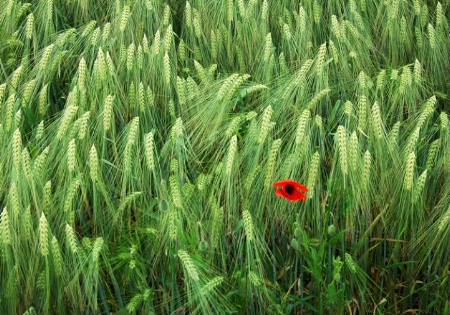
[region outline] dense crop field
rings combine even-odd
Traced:
[[[47,0],[34,1],[0,0],[0,314],[446,314],[450,313],[450,78],[449,1],[357,0],[342,1],[302,0],[135,0],[131,1]],[[307,199],[293,202],[275,195],[274,182],[290,178],[308,186]]]

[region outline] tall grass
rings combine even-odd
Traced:
[[[449,3],[432,1],[258,1],[254,0],[126,1],[52,1],[23,2],[0,0],[0,146],[0,312],[7,314],[57,313],[112,313],[167,314],[178,313],[301,314],[398,314],[406,312],[445,314],[449,312],[450,211],[449,50]],[[308,200],[296,203],[275,197],[271,183],[289,177],[308,185]]]

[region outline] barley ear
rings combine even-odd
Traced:
[[[48,223],[45,216],[43,212],[42,213],[39,222],[39,237],[40,251],[42,256],[47,256],[49,252],[48,243]]]

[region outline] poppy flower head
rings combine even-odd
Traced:
[[[295,191],[295,187],[293,185],[289,184],[287,184],[284,188],[285,192],[289,195],[292,195]]]
[[[285,198],[291,201],[304,200],[306,199],[306,196],[303,194],[309,191],[308,190],[307,187],[293,180],[282,180],[277,182],[273,184],[273,187],[276,188],[276,196],[280,196]]]

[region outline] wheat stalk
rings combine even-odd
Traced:
[[[27,39],[31,39],[33,34],[34,24],[34,17],[33,13],[29,13],[26,19],[25,33]]]
[[[358,128],[362,130],[364,130],[366,127],[367,113],[367,98],[365,95],[361,95],[359,99],[358,106]]]
[[[385,83],[386,73],[386,69],[385,71],[384,69],[380,71],[377,77],[377,84],[376,82],[377,89],[378,91],[382,91]]]
[[[420,86],[422,82],[422,66],[420,62],[416,59],[414,65],[413,75],[414,81],[418,86]]]
[[[331,89],[327,88],[325,88],[315,95],[310,101],[307,106],[308,109],[313,109],[320,100],[324,97],[330,92],[331,92]]]
[[[258,287],[260,287],[262,284],[262,282],[260,278],[255,272],[249,270],[248,277],[253,286]]]
[[[179,257],[186,272],[190,279],[194,281],[198,281],[199,280],[199,276],[196,268],[189,254],[185,251],[179,248],[178,253],[178,257]]]
[[[171,76],[171,72],[170,59],[168,54],[167,51],[164,55],[164,63],[163,61],[164,69],[164,73],[165,81],[167,86],[170,86]]]
[[[278,139],[273,142],[270,150],[268,159],[267,166],[265,181],[265,185],[266,189],[271,187],[272,179],[275,168],[276,161],[276,157],[280,148],[281,144],[281,139]]]
[[[442,4],[438,1],[436,5],[436,15],[435,13],[436,21],[436,26],[437,28],[442,26],[443,25],[443,21],[445,21],[445,16],[443,12]]]
[[[51,195],[52,187],[51,180],[50,180],[45,183],[44,187],[43,206],[43,210],[48,213],[49,212],[50,212],[52,208],[51,205]]]
[[[322,8],[320,4],[317,0],[315,0],[313,4],[313,13],[314,21],[316,24],[320,24],[321,20],[322,12]]]
[[[308,173],[307,186],[309,190],[309,195],[311,198],[314,194],[314,189],[316,184],[317,178],[319,171],[320,156],[319,152],[316,151],[313,155],[311,159],[311,162]]]
[[[215,288],[222,284],[225,279],[223,276],[219,276],[215,277],[206,283],[201,289],[201,293],[204,297],[205,296],[209,294],[213,291],[215,290]]]
[[[44,214],[45,213],[42,213],[39,222],[39,239],[40,251],[42,256],[48,256],[49,252],[48,243],[49,230],[48,223]]]
[[[51,242],[51,249],[54,267],[55,267],[55,273],[58,277],[62,275],[63,267],[63,259],[60,250],[59,246],[58,241],[55,236],[53,236]]]
[[[372,107],[372,117],[373,125],[375,132],[375,136],[378,140],[382,138],[383,136],[383,124],[381,116],[380,109],[378,105],[378,101],[377,103],[376,100]]]
[[[6,118],[5,127],[8,132],[11,129],[12,125],[12,117],[14,113],[14,106],[16,99],[14,92],[12,95],[11,93],[6,101]]]
[[[416,16],[420,16],[421,13],[420,0],[413,0],[413,5],[414,13]]]
[[[169,24],[171,16],[171,10],[169,5],[167,3],[164,7],[162,22],[163,26],[167,26]]]
[[[257,141],[259,144],[263,144],[266,138],[268,133],[271,126],[271,118],[273,111],[271,106],[270,105],[266,107],[263,114],[261,128],[259,136]]]
[[[10,79],[9,84],[9,94],[16,93],[17,89],[18,91],[19,82],[21,78],[23,70],[23,68],[21,64],[13,73]]]
[[[49,150],[50,149],[48,145],[42,152],[35,160],[33,166],[33,173],[35,178],[40,178],[42,170],[47,158]]]
[[[176,208],[182,209],[183,207],[182,198],[181,193],[178,186],[176,178],[174,175],[171,175],[169,179],[171,194],[172,199]]]
[[[81,182],[79,178],[76,178],[70,185],[67,191],[63,209],[64,213],[69,213],[71,210],[73,201],[76,194],[81,184]]]
[[[201,22],[201,18],[197,10],[194,10],[193,19],[193,23],[194,33],[197,39],[198,39],[202,38],[203,34]],[[198,56],[200,55],[196,54],[194,55]]]
[[[176,142],[176,140],[183,137],[183,122],[181,117],[178,117],[173,126],[171,132],[171,136],[173,141]]]
[[[247,238],[247,241],[250,242],[254,239],[254,229],[252,216],[248,210],[244,210],[242,215],[243,215],[244,228],[245,234]]]
[[[265,41],[263,53],[263,58],[264,62],[268,63],[269,60],[272,53],[273,42],[272,41],[272,37],[271,33],[268,33],[265,38]]]
[[[350,254],[346,253],[345,252],[344,258],[345,256],[345,263],[349,270],[350,270],[351,274],[356,275],[357,269],[357,265],[353,259]]]
[[[345,127],[341,125],[341,126],[338,127],[337,132],[337,137],[339,152],[339,158],[342,172],[346,175],[348,172],[347,148],[347,133]]]
[[[17,173],[20,167],[21,156],[22,148],[22,143],[21,134],[19,128],[17,128],[14,132],[12,138],[12,150],[13,164],[13,168]]]
[[[428,32],[428,36],[430,47],[433,51],[436,47],[436,39],[435,30],[433,26],[429,23],[427,27]]]
[[[75,233],[72,228],[69,224],[66,224],[65,228],[67,241],[72,254],[76,254],[78,251],[78,242]]]
[[[120,21],[119,29],[121,33],[123,33],[127,26],[130,15],[130,7],[127,5],[125,5],[123,9]]]
[[[408,191],[411,190],[413,183],[415,166],[416,162],[416,156],[414,152],[411,152],[408,156],[405,162],[405,173],[403,185],[404,189]]]
[[[104,245],[104,241],[102,237],[98,237],[95,241],[93,246],[92,253],[92,260],[94,264],[97,264],[98,262],[101,251],[102,250]]]
[[[135,54],[136,47],[134,43],[133,42],[128,46],[127,53],[126,66],[127,70],[131,72],[133,69]]]
[[[429,147],[426,163],[426,169],[432,169],[434,166],[437,152],[438,152],[440,144],[440,139],[435,139],[437,140],[433,141]]]
[[[89,157],[90,173],[90,177],[93,182],[97,182],[99,178],[99,172],[98,157],[96,149],[94,144],[93,144],[89,152]]]
[[[233,135],[230,142],[230,145],[227,157],[225,172],[227,177],[230,177],[232,169],[234,157],[236,153],[237,149],[237,136],[235,135]]]
[[[23,171],[24,171],[26,178],[30,181],[32,177],[31,160],[31,158],[29,152],[27,148],[24,148],[22,151],[22,159],[21,157]]]
[[[82,140],[85,138],[87,131],[88,127],[88,123],[90,115],[90,111],[86,111],[79,119],[79,128],[78,137],[81,141]]]
[[[11,245],[11,238],[10,227],[8,211],[6,207],[5,207],[1,213],[0,218],[0,241],[5,245]]]
[[[146,156],[147,166],[149,171],[153,171],[155,167],[154,157],[153,154],[154,148],[154,144],[153,133],[151,132],[147,134],[146,133],[144,140],[145,158]]]
[[[449,129],[449,120],[448,116],[446,112],[442,111],[440,114],[441,128],[444,132],[445,131]]]
[[[348,144],[348,155],[350,170],[354,172],[355,171],[357,170],[357,163],[359,155],[359,144],[357,135],[355,131],[351,134]]]
[[[406,157],[415,149],[417,142],[419,138],[420,132],[420,128],[418,127],[416,127],[414,131],[411,135],[408,141],[405,146],[404,151],[405,157]]]
[[[447,230],[450,226],[450,206],[445,213],[443,215],[438,225],[438,231],[439,235],[447,226]]]
[[[422,173],[418,178],[414,186],[412,196],[412,203],[416,203],[417,201],[421,196],[422,192],[424,188],[427,176],[427,170],[426,170],[422,172]]]
[[[369,183],[372,165],[372,157],[369,151],[367,150],[364,155],[364,165],[362,179],[362,186],[365,190],[366,189],[369,187]]]
[[[315,68],[317,76],[321,76],[323,72],[324,60],[326,53],[327,49],[326,48],[327,43],[325,42],[320,46],[316,57],[316,61]],[[316,4],[316,1],[315,2]]]

